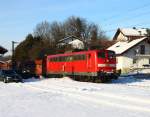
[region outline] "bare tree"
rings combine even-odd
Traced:
[[[103,39],[107,39],[104,32],[102,30],[98,25],[94,23],[90,23],[85,20],[85,19],[79,17],[75,17],[73,16],[69,18],[63,23],[55,21],[51,23],[50,23],[46,21],[43,22],[38,24],[37,25],[34,31],[34,37],[40,37],[42,39],[50,40],[49,41],[51,45],[51,46],[56,47],[59,41],[60,40],[68,36],[75,36],[81,39],[84,43],[86,48],[87,48],[92,45],[92,46],[95,45],[99,46],[98,41],[98,40]]]
[[[73,17],[67,18],[69,19],[65,21],[64,25],[66,33],[66,35],[73,35],[77,37],[82,38],[84,37],[87,24],[86,25],[86,20],[81,18],[72,16]]]
[[[37,37],[41,37],[43,39],[51,39],[51,34],[50,36],[51,32],[50,34],[51,27],[50,29],[50,23],[46,21],[43,22],[38,24],[37,24],[35,29],[34,32],[34,36]]]
[[[88,38],[94,41],[96,41],[98,37],[98,26],[95,24],[93,23],[89,25],[88,28],[88,35],[89,33]]]
[[[59,23],[55,21],[56,22],[53,22],[50,26],[50,31],[52,39],[57,43],[59,40],[65,37],[65,27],[64,29],[63,24]]]

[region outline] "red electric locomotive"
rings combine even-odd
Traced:
[[[116,67],[116,59],[115,54],[113,51],[107,50],[91,50],[89,51],[84,51],[68,53],[63,54],[51,55],[47,56],[46,61],[46,75],[57,75],[62,76],[64,75],[73,76],[74,79],[83,81],[85,79],[91,80],[95,82],[95,80],[98,80],[102,82],[113,78],[117,78]]]

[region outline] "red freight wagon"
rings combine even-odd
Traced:
[[[88,76],[88,78],[95,79],[105,80],[106,79],[117,78],[116,69],[116,59],[115,54],[113,51],[107,50],[92,50],[88,51],[84,51],[63,54],[51,55],[47,56],[46,65],[46,74],[49,75],[61,75],[65,74],[66,75],[70,75],[77,79],[80,78],[82,78]]]
[[[36,60],[35,63],[35,72],[37,76],[43,75],[42,74],[42,60]]]

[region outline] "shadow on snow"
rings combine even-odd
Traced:
[[[112,80],[112,82],[110,83],[119,84],[117,83],[121,84],[125,84],[137,82],[144,82],[145,80],[149,80],[150,82],[150,74],[143,74],[139,73],[141,74],[132,74],[124,75],[120,76],[117,80]]]

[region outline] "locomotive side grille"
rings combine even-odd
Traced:
[[[116,67],[116,65],[114,64],[98,64],[98,67]]]

